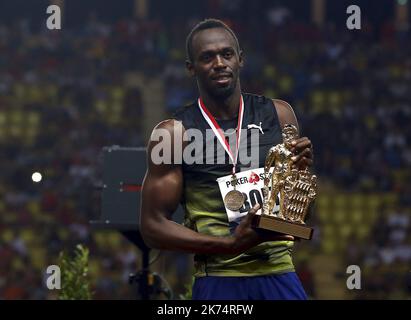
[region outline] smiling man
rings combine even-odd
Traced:
[[[186,66],[191,76],[196,79],[199,91],[198,101],[177,111],[174,118],[161,122],[154,130],[164,130],[169,133],[174,144],[181,143],[183,151],[187,144],[184,135],[189,130],[196,130],[203,133],[201,143],[204,149],[215,141],[225,155],[223,163],[217,159],[218,149],[214,154],[214,162],[153,163],[152,151],[160,142],[152,138],[148,146],[148,168],[142,190],[141,230],[144,239],[148,245],[154,248],[195,253],[195,280],[192,299],[306,299],[306,295],[294,270],[291,254],[294,238],[287,235],[260,232],[251,227],[254,214],[259,213],[262,197],[260,193],[263,179],[257,179],[262,172],[267,151],[273,146],[282,142],[281,129],[287,124],[299,125],[291,106],[284,102],[242,92],[240,84],[240,71],[244,64],[243,55],[236,36],[230,28],[221,21],[209,18],[195,26],[188,36],[186,45],[187,57]],[[312,144],[308,138],[302,137],[293,142],[294,165],[301,169],[313,164]],[[180,225],[173,222],[170,218],[181,201],[185,209],[185,224]],[[242,148],[244,152],[257,152],[258,164],[242,163],[238,154]],[[241,143],[251,129],[259,135],[258,144]],[[175,146],[169,146],[174,153],[171,159],[180,159],[181,155],[175,154]],[[230,131],[235,143],[227,142]],[[207,130],[212,132],[211,138]]]

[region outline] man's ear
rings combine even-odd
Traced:
[[[187,60],[186,61],[186,68],[188,72],[191,77],[195,77],[195,73],[193,63],[191,61]]]
[[[239,65],[241,69],[244,65],[244,55],[242,50],[240,50],[239,53]]]

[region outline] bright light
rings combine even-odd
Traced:
[[[38,172],[34,172],[32,175],[32,180],[37,183],[38,181],[39,183],[42,179],[42,175]]]
[[[401,5],[406,5],[408,1],[409,0],[397,0],[398,4]]]

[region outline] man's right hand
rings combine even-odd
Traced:
[[[235,228],[234,235],[231,239],[231,244],[233,253],[241,253],[263,242],[272,241],[293,241],[295,240],[293,236],[274,232],[259,232],[252,227],[253,220],[256,214],[260,207],[260,205],[256,204],[241,221],[241,223]]]

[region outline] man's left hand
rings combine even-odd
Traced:
[[[313,165],[313,148],[310,140],[306,137],[302,137],[300,138],[295,140],[291,143],[292,147],[291,151],[295,155],[291,158],[293,162],[293,168],[296,168],[300,170],[303,170]]]

